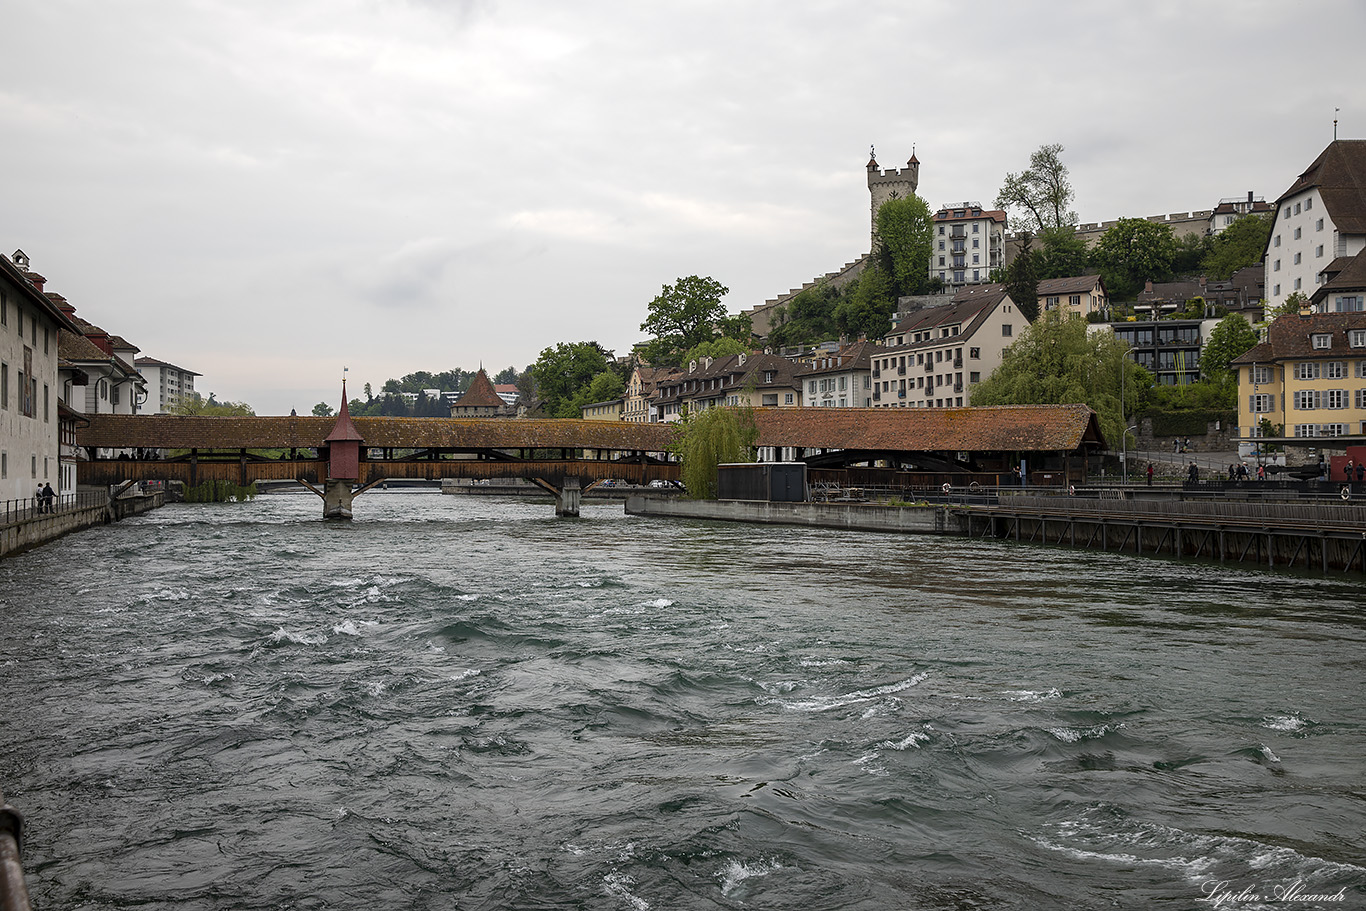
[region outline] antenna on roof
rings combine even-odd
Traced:
[[[1340,111],[1340,107],[1335,107],[1335,116],[1333,121],[1334,129],[1334,141],[1338,140],[1337,139],[1337,131],[1338,119],[1337,115]]]

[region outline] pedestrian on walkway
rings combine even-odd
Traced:
[[[46,513],[54,513],[55,492],[49,482],[44,487],[41,492],[41,496],[43,501],[43,511]]]
[[[1151,462],[1147,465],[1146,474],[1147,487],[1151,487],[1153,482],[1154,470],[1152,463]]]
[[[1199,472],[1196,464],[1193,460],[1189,465],[1188,472],[1188,480],[1193,483],[1198,481],[1199,477]]]

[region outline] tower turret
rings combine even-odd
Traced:
[[[903,169],[881,170],[872,151],[867,167],[867,183],[870,194],[870,249],[876,246],[876,223],[877,213],[882,204],[893,198],[908,198],[916,193],[918,186],[919,161],[914,152]]]

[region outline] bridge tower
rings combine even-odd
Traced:
[[[352,516],[352,505],[355,494],[351,485],[359,479],[359,458],[362,438],[350,419],[344,379],[340,412],[332,430],[325,440],[328,447],[328,469],[323,494],[325,518],[350,520]]]

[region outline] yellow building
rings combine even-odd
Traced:
[[[1366,312],[1304,312],[1299,315],[1280,316],[1268,328],[1267,339],[1233,361],[1239,384],[1239,430],[1241,439],[1273,438],[1340,438],[1317,447],[1329,454],[1366,441]]]
[[[589,404],[581,406],[581,417],[586,420],[611,421],[619,421],[623,419],[623,398],[609,401]]]

